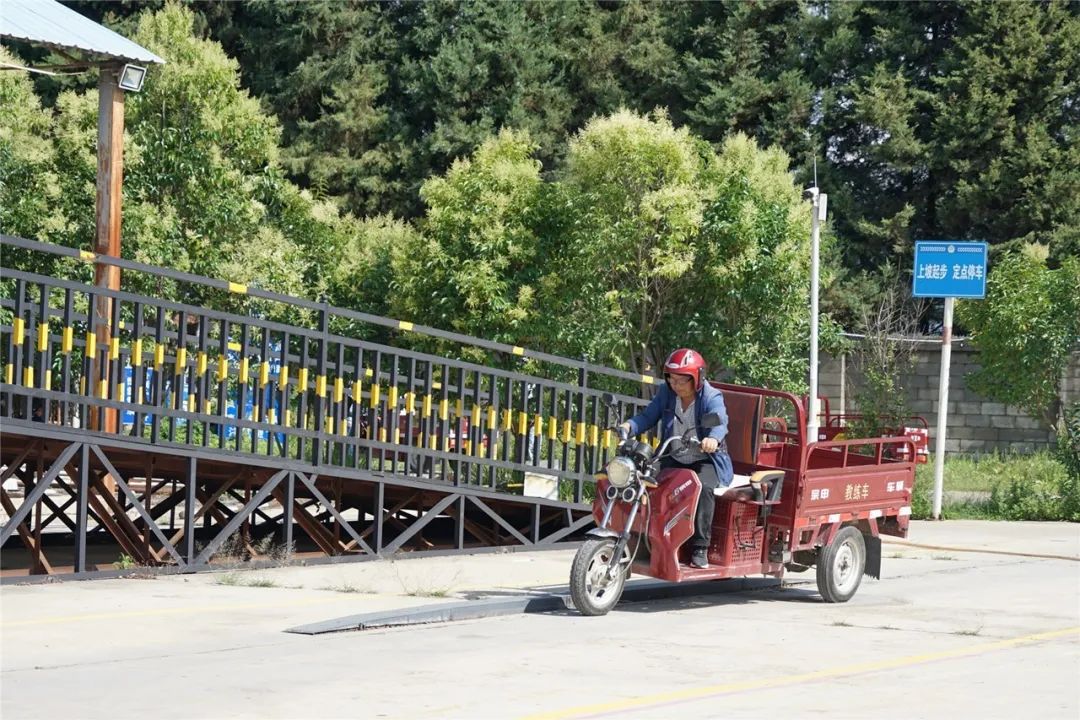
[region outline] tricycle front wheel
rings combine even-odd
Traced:
[[[575,556],[571,570],[570,583],[571,596],[578,611],[587,616],[597,616],[606,614],[617,604],[625,587],[626,577],[625,568],[620,567],[612,578],[609,573],[616,546],[615,540],[608,538],[590,538],[583,543]]]
[[[866,557],[866,545],[862,534],[857,527],[848,526],[841,529],[831,543],[820,551],[817,561],[817,585],[822,598],[829,603],[843,603],[853,597],[859,586],[864,572]]]

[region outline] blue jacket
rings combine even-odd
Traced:
[[[724,442],[728,431],[728,418],[722,392],[712,386],[708,382],[704,382],[697,392],[695,404],[695,423],[700,426],[702,416],[711,413],[716,413],[720,419],[720,424],[708,430],[707,436],[715,438],[720,444],[718,450],[708,456],[715,466],[721,485],[725,487],[731,483],[733,472],[732,463]],[[646,408],[628,421],[631,427],[631,435],[635,436],[654,427],[658,422],[662,422],[662,430],[661,441],[666,440],[672,433],[674,422],[674,410],[678,397],[665,381]]]

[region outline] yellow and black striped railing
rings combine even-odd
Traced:
[[[610,427],[642,406],[641,385],[655,383],[651,378],[526,349],[272,293],[238,283],[211,279],[2,235],[2,245],[121,267],[124,273],[163,278],[187,286],[252,297],[297,309],[314,320],[307,325],[277,322],[258,315],[156,298],[124,290],[110,291],[76,279],[47,276],[4,266],[0,280],[0,359],[3,369],[0,415],[4,420],[37,421],[121,433],[147,442],[186,445],[194,452],[223,450],[291,459],[315,466],[331,464],[519,492],[522,473],[536,472],[562,479],[564,499],[582,500],[582,487],[606,461],[616,442]],[[536,361],[556,369],[552,377],[540,377],[331,333],[334,318],[415,333]],[[602,391],[589,381],[623,385],[614,409],[601,402]]]

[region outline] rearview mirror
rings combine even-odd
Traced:
[[[613,394],[609,392],[606,392],[601,395],[601,400],[603,404],[610,407],[614,404],[615,399]]]
[[[700,426],[704,428],[713,428],[719,426],[721,422],[719,415],[716,413],[710,413],[703,416],[701,420]]]

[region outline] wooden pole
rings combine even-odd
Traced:
[[[98,162],[96,186],[96,231],[95,254],[117,257],[121,255],[121,212],[123,161],[124,95],[117,83],[118,66],[103,66],[99,72]],[[112,298],[97,294],[94,310],[97,319],[97,341],[98,355],[92,362],[92,381],[87,388],[93,393],[98,393],[102,381],[107,381],[106,388],[114,388],[118,378],[109,379],[112,327]],[[95,262],[95,286],[117,291],[120,287],[120,268]],[[91,429],[114,433],[119,431],[117,409],[106,408],[101,423],[96,412],[91,412],[89,425]]]

